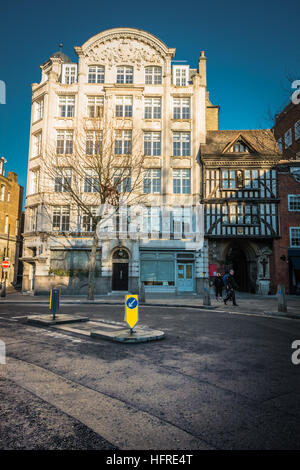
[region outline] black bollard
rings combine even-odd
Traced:
[[[59,289],[52,289],[50,292],[50,311],[52,312],[53,316],[53,320],[55,320],[55,316],[58,311],[59,311],[60,293]]]
[[[278,287],[277,291],[278,307],[278,312],[287,312],[287,307],[285,293],[285,287],[283,284],[279,284]]]
[[[140,303],[144,303],[146,302],[145,293],[145,289],[144,284],[145,283],[141,282],[139,292],[139,301]]]
[[[210,306],[211,304],[210,294],[209,289],[209,285],[208,280],[204,280],[204,290],[203,305]]]

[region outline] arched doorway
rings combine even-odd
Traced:
[[[243,249],[237,244],[234,244],[229,247],[226,257],[225,262],[225,270],[229,271],[230,269],[234,269],[234,277],[239,287],[238,290],[246,292],[250,292],[249,273],[247,259],[246,255]]]
[[[113,253],[112,260],[113,267],[112,272],[112,291],[128,291],[128,276],[129,256],[128,252],[124,248],[119,248]]]

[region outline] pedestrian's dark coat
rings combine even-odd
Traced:
[[[233,289],[233,290],[237,289],[238,286],[234,278],[231,274],[229,274],[226,280],[226,289],[230,290]]]
[[[216,276],[214,282],[214,286],[217,288],[222,288],[224,285],[223,278],[220,276]]]

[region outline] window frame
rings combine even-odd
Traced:
[[[73,143],[74,145],[73,139],[74,137],[73,130],[64,129],[58,130],[57,128],[56,147],[56,154],[59,155],[72,155],[73,151]],[[58,152],[59,147],[58,142],[63,142],[63,152]],[[58,138],[60,137],[58,136],[63,136],[63,140]],[[68,150],[72,150],[70,152],[66,151]]]
[[[37,157],[41,155],[42,151],[42,131],[39,131],[34,134],[33,135],[33,157]]]
[[[134,82],[134,67],[132,66],[125,65],[123,66],[117,66],[116,77],[116,84],[133,84]]]
[[[173,168],[172,172],[173,194],[191,194],[191,183],[192,185],[191,176],[191,169],[183,168],[179,168],[177,169]],[[182,172],[188,172],[186,173],[190,176],[184,178],[184,173]],[[179,178],[178,175],[176,178],[176,172],[180,173],[179,174]],[[188,185],[183,183],[188,182]],[[183,190],[187,188],[189,190]]]
[[[144,99],[144,119],[150,119],[152,120],[157,119],[161,119],[162,111],[162,98],[160,97],[150,97],[145,96]],[[156,104],[155,101],[159,103],[159,105]]]
[[[69,84],[77,83],[77,64],[63,64],[62,67],[62,84],[64,84],[71,85]],[[74,73],[72,73],[72,68],[74,71]],[[69,73],[66,72],[69,70]],[[73,80],[71,79],[74,78]]]
[[[160,66],[146,66],[144,69],[144,76],[145,84],[148,85],[161,85],[163,77],[162,76],[162,67]],[[155,73],[155,69],[159,69],[159,72],[161,73]],[[150,70],[151,68],[151,73],[146,73]]]
[[[290,248],[299,248],[300,246],[300,226],[296,227],[289,227],[289,234]],[[299,240],[298,244],[292,244],[293,236],[292,237],[292,232],[293,230],[297,230],[298,232],[298,237],[296,237],[294,238]]]
[[[115,116],[117,117],[130,118],[133,116],[133,96],[131,95],[118,95],[116,96],[115,107]]]
[[[144,131],[143,141],[144,143],[144,156],[161,156],[161,131]]]
[[[122,129],[123,130],[118,129],[116,131],[115,129],[114,150],[114,155],[120,156],[125,155],[131,155],[132,149],[132,130]],[[121,149],[121,152],[117,152],[116,150],[117,150]],[[127,137],[130,136],[130,139]],[[120,138],[117,137],[122,137]]]
[[[191,132],[189,131],[173,131],[172,136],[173,157],[191,157]],[[184,140],[184,135],[188,135],[189,136],[189,140],[188,141]],[[179,134],[179,140],[175,140],[175,139]]]
[[[173,65],[172,71],[173,73],[173,85],[176,86],[180,87],[184,87],[189,85],[189,65]],[[177,76],[177,71],[181,71],[181,72],[178,78]],[[183,76],[182,71],[185,71],[185,76]]]
[[[44,97],[37,99],[34,103],[34,121],[32,122],[36,122],[42,119],[43,119],[44,113]]]
[[[178,97],[174,96],[172,105],[173,103],[172,111],[173,111],[172,115],[174,120],[190,120],[191,118],[191,98],[189,97]],[[184,100],[188,101],[188,107],[183,105]],[[177,104],[176,106],[175,102],[179,100],[179,105]],[[184,111],[188,108],[188,112]]]
[[[292,144],[292,128],[289,128],[284,134],[284,140],[285,148],[289,148]]]
[[[105,66],[101,65],[89,65],[88,68],[88,83],[91,84],[101,84],[105,83]],[[95,76],[95,80],[91,81],[91,76]],[[89,69],[95,69],[95,71],[93,72]]]
[[[70,206],[53,206],[52,211],[52,231],[59,232],[69,232],[70,230]],[[54,219],[56,216],[56,220],[59,220],[59,224],[54,225]],[[64,213],[64,210],[67,210],[67,213]],[[56,215],[55,211],[57,211]]]
[[[146,194],[161,194],[161,168],[150,168],[148,169],[144,169],[143,172],[143,193]],[[150,180],[147,184],[145,180]],[[154,173],[156,172],[157,174]]]
[[[90,210],[93,215],[91,216],[90,214],[86,213],[82,209],[81,216],[81,228],[80,226],[81,232],[89,233],[94,232],[95,232],[97,224],[95,222],[93,218],[97,215],[97,207],[91,205]]]
[[[70,192],[71,188],[67,187],[72,185],[72,168],[66,167],[65,168],[61,168],[61,174],[54,177],[54,193]]]
[[[104,95],[88,95],[87,98],[87,117],[91,119],[97,118],[101,118],[103,117],[104,109]],[[90,111],[93,110],[92,112]]]
[[[90,168],[87,168],[83,179],[83,193],[98,193],[100,189],[100,182],[99,177],[94,169]]]
[[[58,115],[59,117],[68,118],[74,118],[75,116],[75,95],[58,95]]]
[[[101,131],[91,130],[87,130],[86,133],[86,155],[89,156],[100,156],[102,155],[103,147],[103,132]]]
[[[291,212],[300,212],[300,194],[288,194],[288,211]],[[298,198],[299,208],[291,208],[291,200],[292,198],[296,198],[296,201]]]
[[[132,177],[130,168],[116,168],[113,177],[113,183],[119,193],[129,193],[131,190],[131,177]],[[118,180],[121,176],[121,180],[118,184]]]

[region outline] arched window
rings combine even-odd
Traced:
[[[113,259],[116,260],[129,259],[129,256],[127,251],[121,248],[117,250],[113,253]]]

